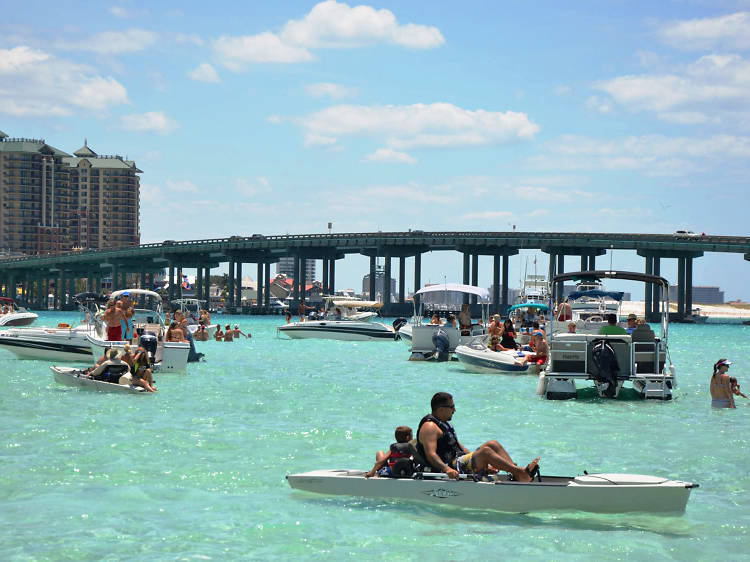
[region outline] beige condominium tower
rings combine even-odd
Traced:
[[[0,254],[43,254],[76,250],[113,248],[138,245],[140,241],[139,220],[139,170],[134,163],[119,156],[99,156],[86,144],[71,155],[49,145],[40,139],[11,138],[0,130]]]

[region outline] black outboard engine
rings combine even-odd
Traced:
[[[449,337],[446,331],[439,328],[434,331],[432,338],[432,342],[436,349],[436,358],[438,362],[441,362],[450,360],[449,341]]]
[[[601,384],[604,396],[611,398],[615,396],[617,387],[617,374],[620,370],[614,350],[610,343],[605,340],[594,340],[592,355],[594,367],[594,379]]]
[[[155,360],[156,353],[157,349],[157,337],[149,331],[140,336],[139,341],[139,346],[143,348],[147,351],[152,362]]]
[[[402,317],[400,317],[393,321],[392,325],[396,333],[396,339],[399,339],[399,335],[398,333],[399,329],[408,323],[407,319]]]

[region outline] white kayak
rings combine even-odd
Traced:
[[[506,475],[492,481],[450,480],[443,474],[427,474],[413,478],[365,478],[365,471],[340,469],[336,470],[319,470],[286,476],[290,486],[295,489],[326,494],[384,498],[442,504],[469,508],[521,513],[530,511],[571,510],[600,513],[643,512],[666,513],[684,513],[691,490],[698,484],[653,476],[630,474],[587,474],[575,477],[541,476],[541,481],[526,483],[510,481]]]
[[[108,392],[120,392],[138,394],[152,394],[144,388],[127,384],[117,384],[88,378],[81,369],[61,366],[51,366],[50,369],[52,370],[54,379],[57,383],[73,387],[77,387],[81,389]],[[123,376],[120,380],[124,380]]]

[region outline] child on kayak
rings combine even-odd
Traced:
[[[376,462],[372,469],[364,475],[368,478],[376,475],[388,477],[398,475],[401,471],[399,467],[395,466],[397,462],[403,459],[410,461],[412,454],[409,442],[413,437],[413,432],[411,428],[407,426],[398,426],[395,431],[395,435],[396,443],[391,444],[388,452],[378,451],[376,455]]]

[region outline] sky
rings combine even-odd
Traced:
[[[359,3],[286,1],[207,4],[203,2],[0,2],[0,129],[11,136],[39,138],[71,154],[86,142],[98,154],[118,154],[133,160],[141,170],[141,242],[254,234],[298,234],[332,232],[500,230],[667,233],[680,229],[724,235],[746,235],[750,194],[750,1],[583,1],[577,2],[429,1]],[[720,286],[729,298],[750,299],[746,276],[750,264],[739,255],[708,254],[694,262],[694,284]],[[422,282],[461,281],[461,256],[454,252],[433,252],[422,257]],[[337,264],[337,286],[360,289],[368,258],[352,256]],[[536,267],[546,273],[547,255],[525,251],[511,262],[511,281]],[[643,271],[644,260],[621,250],[600,258],[600,264]],[[491,259],[480,259],[480,286],[492,284]],[[676,280],[676,260],[662,260],[662,275]],[[407,289],[413,289],[412,261],[407,259]],[[570,257],[565,269],[579,269],[580,259]]]

